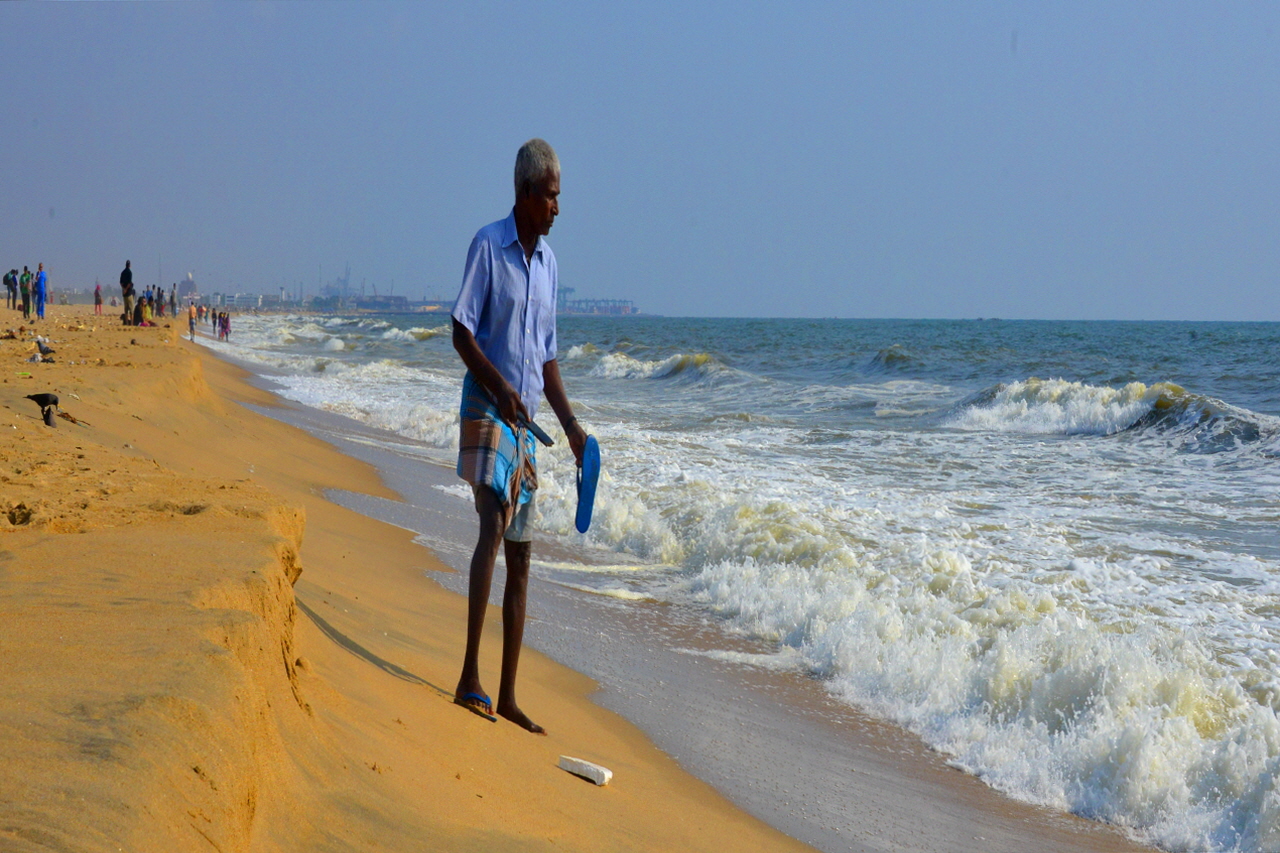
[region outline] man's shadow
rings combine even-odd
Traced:
[[[444,689],[374,654],[338,630],[313,610],[299,597],[294,596],[298,606],[326,636],[342,648],[356,656],[374,665],[397,678],[413,683],[429,687],[436,691],[446,698],[452,698],[453,692]]]

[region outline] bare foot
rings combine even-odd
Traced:
[[[505,718],[528,731],[535,734],[546,735],[545,729],[531,720],[528,716],[517,707],[513,706],[509,707],[504,707],[500,702],[497,712],[498,715]]]

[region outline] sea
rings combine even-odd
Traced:
[[[758,669],[798,673],[839,703],[912,732],[950,763],[1010,797],[1115,825],[1166,850],[1264,851],[1280,847],[1280,323],[717,319],[561,316],[558,363],[579,420],[600,440],[603,468],[591,529],[585,536],[574,531],[575,469],[564,436],[545,402],[536,420],[558,441],[540,451],[539,530],[569,555],[534,567],[571,594],[695,613],[725,638],[724,648],[697,652]],[[204,342],[258,370],[287,399],[415,443],[446,474],[456,455],[461,365],[451,345],[448,317],[237,315],[230,343]],[[446,481],[438,491],[464,507],[469,490]]]

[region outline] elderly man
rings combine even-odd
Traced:
[[[514,173],[515,205],[510,215],[479,230],[470,245],[461,289],[453,313],[453,343],[468,371],[463,383],[458,474],[472,484],[479,521],[479,539],[470,565],[468,627],[462,673],[455,692],[455,702],[493,720],[494,705],[481,686],[478,666],[479,648],[499,542],[503,542],[507,571],[503,602],[503,645],[497,714],[534,733],[545,734],[517,705],[515,685],[524,628],[536,480],[535,443],[524,423],[534,418],[543,392],[564,429],[579,466],[587,436],[574,417],[558,371],[555,309],[558,283],[556,259],[544,238],[559,212],[560,166],[554,150],[542,139],[532,139],[518,150]]]

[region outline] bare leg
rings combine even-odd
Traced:
[[[478,660],[481,636],[487,609],[493,571],[499,545],[505,526],[505,516],[498,498],[484,490],[476,502],[479,519],[479,536],[470,566],[467,637],[463,668],[455,693],[455,698],[461,700],[469,693],[485,694],[480,682]]]
[[[515,685],[525,623],[528,580],[530,565],[531,543],[504,541],[507,571],[503,603],[503,645],[500,690],[496,713],[535,734],[546,734],[545,730],[526,716],[519,708],[516,701]]]

